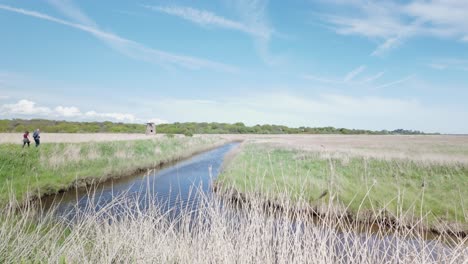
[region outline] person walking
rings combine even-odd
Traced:
[[[38,147],[40,144],[40,130],[38,129],[36,129],[33,134],[33,137],[36,145],[34,146]]]
[[[28,147],[30,147],[29,132],[30,131],[25,131],[25,133],[23,135],[23,149],[27,143]]]

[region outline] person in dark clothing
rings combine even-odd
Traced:
[[[30,146],[29,133],[29,131],[26,131],[23,136],[23,149],[27,143],[28,147]]]
[[[36,129],[33,134],[33,137],[37,148],[40,144],[40,130],[38,129]]]

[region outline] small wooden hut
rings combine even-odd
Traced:
[[[147,124],[146,131],[146,135],[155,135],[156,133],[156,127],[155,123],[151,122],[150,122],[148,123]]]

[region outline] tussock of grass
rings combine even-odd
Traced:
[[[195,212],[188,206],[176,219],[167,217],[168,212],[161,211],[157,203],[150,203],[149,207],[143,208],[135,206],[135,201],[119,197],[100,210],[86,209],[79,214],[71,222],[53,218],[52,213],[40,216],[37,211],[30,207],[25,209],[18,215],[9,207],[2,212],[0,224],[0,262],[11,263],[36,262],[51,263],[266,263],[464,263],[468,260],[467,239],[453,240],[449,245],[437,239],[428,242],[423,236],[400,229],[391,235],[385,232],[385,226],[375,230],[356,225],[345,218],[325,218],[315,224],[307,213],[297,212],[293,219],[289,214],[305,202],[300,199],[294,203],[285,201],[279,210],[274,207],[265,208],[263,198],[256,195],[247,197],[249,201],[249,206],[235,206],[221,198],[200,197],[206,201],[201,203]],[[111,210],[116,207],[121,208],[119,215],[114,215]],[[323,203],[323,207],[333,211],[331,204]]]
[[[161,164],[181,159],[192,155],[197,152],[205,150],[223,143],[219,138],[193,138],[177,137],[171,138],[167,137],[144,140],[109,142],[63,143],[49,143],[43,144],[38,148],[31,147],[22,149],[19,144],[0,144],[0,205],[7,203],[10,199],[9,195],[14,195],[15,200],[22,201],[28,198],[50,194],[78,185],[88,184],[92,181],[103,181],[111,177],[125,176],[141,169],[157,167]]]
[[[348,211],[356,215],[358,210],[362,212],[366,210],[373,211],[384,208],[390,214],[400,219],[405,218],[405,222],[417,222],[423,215],[429,227],[437,229],[446,229],[448,225],[456,225],[458,229],[467,231],[468,215],[468,189],[465,184],[468,177],[468,167],[464,164],[447,164],[427,163],[401,159],[386,160],[374,158],[342,155],[338,157],[328,153],[299,151],[258,144],[248,144],[243,149],[230,163],[217,181],[227,187],[232,187],[243,193],[261,193],[266,196],[277,197],[283,190],[287,190],[290,199],[295,200],[299,197],[303,197],[312,205],[319,203],[323,200],[327,201],[332,198],[339,204],[345,205]]]

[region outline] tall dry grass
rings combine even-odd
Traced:
[[[201,193],[203,201],[199,203],[196,210],[188,206],[175,218],[169,216],[171,212],[163,211],[161,205],[151,203],[143,208],[136,205],[138,198],[133,199],[118,197],[104,208],[96,211],[92,205],[88,208],[80,211],[72,221],[55,218],[52,211],[42,215],[32,207],[24,208],[19,214],[10,208],[6,208],[2,213],[0,224],[0,262],[11,263],[41,262],[46,263],[413,263],[468,263],[467,239],[453,239],[447,242],[439,238],[428,240],[417,232],[413,232],[406,229],[396,229],[389,233],[385,226],[363,227],[350,221],[345,217],[336,217],[332,212],[334,207],[324,204],[330,211],[330,216],[316,221],[305,211],[297,211],[296,208],[305,205],[300,202],[292,203],[285,200],[280,208],[273,206],[266,206],[263,198],[256,196],[248,197],[249,204],[231,202],[219,197],[210,197]],[[114,213],[118,207],[119,214]]]

